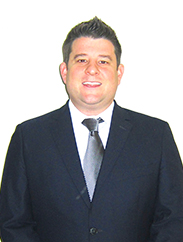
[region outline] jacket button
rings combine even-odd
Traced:
[[[98,233],[98,229],[96,228],[90,228],[90,234],[93,235],[97,234]]]

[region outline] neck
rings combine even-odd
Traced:
[[[112,99],[112,103],[111,101],[108,105],[100,107],[97,107],[97,105],[89,105],[83,106],[81,107],[77,105],[72,102],[75,107],[82,113],[87,116],[96,116],[102,113],[103,112],[112,104],[113,100]]]

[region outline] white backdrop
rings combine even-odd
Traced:
[[[61,47],[66,35],[71,28],[82,21],[86,21],[96,16],[100,18],[115,30],[123,48],[122,61],[125,67],[125,72],[115,100],[123,107],[168,121],[171,127],[182,158],[183,156],[183,114],[182,110],[183,98],[182,92],[183,70],[183,8],[182,1],[157,0],[151,1],[145,0],[133,1],[115,0],[111,1],[95,0],[90,1],[34,0],[30,1],[22,0],[7,0],[1,1],[0,8],[0,102],[1,107],[0,130],[0,177],[2,172],[7,149],[11,136],[17,124],[23,121],[43,114],[58,108],[66,102],[67,96],[59,74],[59,65],[62,61]]]

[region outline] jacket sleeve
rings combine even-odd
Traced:
[[[159,184],[157,198],[155,208],[154,219],[153,223],[151,227],[151,238],[148,242],[160,242],[164,241],[171,242],[183,242],[183,174],[182,163],[171,131],[168,124],[166,124],[162,141],[162,153],[161,164],[159,174]]]
[[[11,140],[8,151],[6,159],[1,187],[0,202],[0,236],[3,242],[13,242],[17,241],[30,242],[40,242],[38,235],[35,230],[36,226],[36,223],[33,218],[31,207],[31,201],[29,192],[28,187],[28,183],[26,174],[26,170],[24,158],[24,146],[20,126],[18,126]]]

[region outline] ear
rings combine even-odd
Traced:
[[[65,62],[61,63],[59,68],[60,70],[60,74],[64,83],[66,84],[67,69],[67,66]]]
[[[122,64],[121,63],[118,67],[118,71],[117,69],[118,75],[118,86],[121,82],[121,81],[124,71],[124,65]]]

